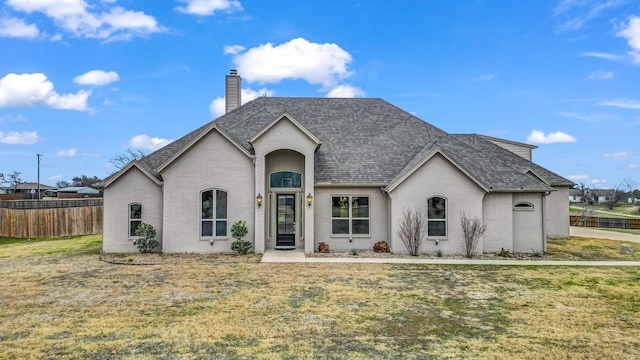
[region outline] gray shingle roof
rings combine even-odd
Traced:
[[[533,191],[542,191],[550,189],[548,185],[526,172],[529,168],[551,185],[570,185],[571,182],[476,135],[451,135],[399,108],[381,99],[305,98],[260,97],[228,113],[213,121],[217,127],[226,133],[232,140],[253,154],[253,149],[248,139],[273,122],[277,117],[286,112],[323,142],[315,154],[315,183],[388,185],[427,153],[431,146],[436,146],[459,165],[476,180],[487,188],[500,189],[525,189]],[[157,169],[168,159],[209,127],[208,123],[142,159],[139,163],[160,179]]]

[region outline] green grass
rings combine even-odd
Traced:
[[[635,217],[640,217],[640,205],[636,204],[621,203],[616,205],[611,211],[605,204],[597,204],[591,207],[594,211],[593,216],[598,217],[626,218]],[[583,213],[583,210],[577,208],[584,208],[585,206],[579,203],[572,203],[569,210],[571,215],[579,215]]]
[[[640,269],[632,267],[522,267],[366,264],[262,264],[259,256],[126,254],[118,258],[155,264],[147,266],[115,265],[99,260],[99,237],[91,236],[39,241],[12,241],[0,243],[0,305],[4,314],[0,318],[0,358],[182,359],[396,359],[561,359],[640,358]],[[549,246],[598,253],[607,252],[608,242],[568,240]]]

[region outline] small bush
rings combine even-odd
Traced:
[[[436,254],[438,255],[436,256],[440,258],[443,257],[443,253],[442,250],[438,250]]]
[[[505,257],[509,258],[513,257],[513,254],[507,249],[501,248],[501,249],[496,255],[500,257]]]
[[[358,249],[353,248],[350,250],[350,254],[353,256],[357,256],[358,254]]]
[[[248,233],[248,229],[246,225],[246,221],[242,220],[243,221],[237,221],[232,225],[231,230],[231,234],[234,239],[231,245],[231,250],[235,252],[240,255],[245,255],[249,253],[253,246],[253,245],[250,241],[243,239]]]
[[[321,253],[329,253],[330,251],[329,245],[325,242],[320,242],[318,248],[318,252]]]
[[[137,227],[134,234],[138,237],[134,242],[138,249],[140,253],[150,253],[154,251],[160,245],[159,241],[155,239],[157,233],[153,226],[149,224],[145,223],[140,223]]]
[[[374,251],[374,252],[383,253],[389,252],[388,246],[387,242],[383,241],[378,241],[380,242],[376,242],[373,247]]]

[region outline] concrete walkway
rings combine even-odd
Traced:
[[[585,237],[616,240],[631,242],[640,243],[640,235],[625,233],[620,232],[611,230],[604,230],[592,228],[570,226],[570,235],[577,237]]]
[[[287,250],[279,250],[267,249],[263,255],[262,260],[263,263],[372,263],[395,264],[420,264],[443,265],[487,265],[510,266],[640,266],[640,262],[636,261],[561,261],[537,260],[501,260],[457,259],[419,258],[352,258],[324,257],[306,257],[304,253],[303,249]]]

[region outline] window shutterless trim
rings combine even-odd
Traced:
[[[127,208],[128,212],[128,221],[127,232],[128,236],[127,236],[129,240],[134,240],[140,237],[135,235],[135,228],[132,228],[132,224],[136,221],[140,225],[143,221],[143,207],[141,203],[137,202],[133,202],[128,204]],[[139,217],[132,216],[132,208],[135,204],[139,206]],[[132,232],[133,229],[133,234]]]
[[[210,189],[202,190],[199,194],[200,218],[198,223],[199,225],[199,238],[204,241],[217,240],[224,240],[228,239],[229,228],[228,223],[228,191],[222,189],[212,188]],[[223,214],[218,214],[218,202],[222,200],[218,198],[220,194],[224,194],[224,217],[217,217]],[[203,235],[204,223],[210,223],[209,228],[211,232],[211,235]],[[224,224],[224,235],[217,235],[220,224]],[[208,199],[204,201],[204,195],[210,192],[211,194]],[[210,203],[205,206],[205,201],[209,201]]]
[[[349,195],[339,194],[337,195],[331,195],[331,204],[330,209],[331,213],[330,230],[331,237],[346,237],[371,238],[371,195]],[[356,217],[353,216],[353,198],[367,198],[368,216],[363,218],[362,216]],[[348,216],[344,217],[337,217],[333,215],[334,205],[334,198],[346,199],[348,210]],[[353,233],[354,221],[368,221],[367,229],[367,233]],[[334,221],[340,221],[340,220],[348,222],[347,223],[348,232],[344,233],[334,233]]]
[[[427,198],[427,239],[434,239],[442,240],[448,238],[448,200],[446,197],[439,195],[435,195]],[[444,203],[444,219],[432,218],[429,217],[429,211],[430,203],[432,199],[441,199]],[[432,223],[444,223],[444,235],[429,235],[429,225]]]

